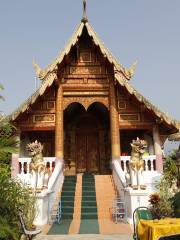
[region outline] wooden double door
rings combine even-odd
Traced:
[[[99,170],[99,142],[98,131],[92,132],[94,131],[82,131],[76,133],[76,170],[78,173],[83,172],[98,172]]]

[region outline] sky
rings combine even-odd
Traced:
[[[89,21],[95,30],[108,48],[124,67],[128,67],[137,60],[138,63],[135,75],[130,81],[137,90],[154,104],[174,118],[180,120],[180,28],[180,0],[91,0],[87,0],[87,13]],[[5,102],[0,102],[0,109],[3,113],[8,114],[14,110],[35,91],[35,73],[32,66],[33,58],[43,69],[52,62],[65,45],[82,18],[82,0],[8,0],[1,0],[0,9],[0,83],[4,86],[4,90],[0,93],[5,97]]]

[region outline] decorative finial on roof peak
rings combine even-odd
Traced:
[[[83,0],[83,16],[81,21],[84,23],[88,22],[87,13],[86,11],[87,7],[86,9],[87,3],[86,5],[86,0]]]
[[[33,66],[33,67],[37,76],[38,77],[42,80],[43,79],[42,75],[43,77],[43,71],[40,67],[35,61],[33,58],[33,64],[32,62]]]

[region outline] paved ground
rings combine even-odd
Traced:
[[[132,234],[119,234],[105,235],[97,234],[99,235],[94,234],[88,235],[90,234],[78,234],[76,235],[40,235],[35,238],[37,240],[132,240]]]

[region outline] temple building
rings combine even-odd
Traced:
[[[77,176],[81,173],[90,173],[94,176],[99,175],[109,176],[109,183],[106,183],[107,178],[95,178],[96,188],[99,181],[107,186],[100,187],[101,191],[109,185],[113,189],[111,183],[113,178],[118,191],[124,190],[124,200],[127,204],[127,216],[132,223],[132,212],[141,202],[142,206],[148,205],[147,197],[153,186],[153,180],[163,172],[163,157],[162,146],[169,135],[177,132],[180,127],[179,122],[171,118],[151,103],[131,85],[131,79],[135,72],[136,62],[130,68],[126,68],[117,61],[98,36],[87,19],[86,12],[86,3],[84,0],[84,9],[83,18],[64,49],[45,69],[41,69],[38,64],[34,63],[36,74],[41,82],[39,89],[34,93],[16,110],[8,118],[17,128],[16,138],[20,140],[19,153],[12,156],[12,176],[19,176],[22,180],[30,185],[31,178],[30,159],[26,148],[27,144],[36,141],[43,143],[43,155],[47,165],[51,172],[49,176],[48,190],[39,198],[40,212],[37,224],[44,224],[48,222],[51,202],[55,201],[57,193],[61,191],[64,177],[69,175]],[[129,188],[129,183],[125,182],[126,173],[129,173],[129,163],[131,159],[131,142],[138,138],[146,140],[148,148],[148,154],[144,158],[145,184],[149,187],[148,191],[140,189],[135,191]],[[104,201],[108,197],[98,190],[94,201]],[[48,203],[46,196],[53,192],[54,200]],[[115,195],[112,195],[107,205],[107,216],[109,209],[109,204]],[[101,202],[96,205],[101,207]],[[81,202],[77,200],[77,205]],[[79,185],[79,189],[83,186]],[[98,192],[100,195],[98,200]],[[97,217],[97,210],[95,216]]]
[[[177,131],[178,127],[178,123],[162,112],[152,104],[136,90],[133,87],[130,82],[135,70],[135,63],[128,69],[122,66],[112,55],[100,39],[88,21],[86,17],[84,17],[65,48],[47,68],[41,69],[38,65],[34,63],[36,73],[41,82],[40,88],[9,117],[13,123],[17,127],[20,141],[20,156],[24,157],[27,156],[25,145],[37,139],[44,145],[44,157],[50,157],[54,156],[63,160],[73,174],[84,172],[105,173],[110,172],[111,161],[118,158],[122,155],[131,155],[130,142],[138,137],[148,140],[149,154],[158,156],[154,167],[159,171],[162,172],[162,153],[161,148],[168,135]]]

